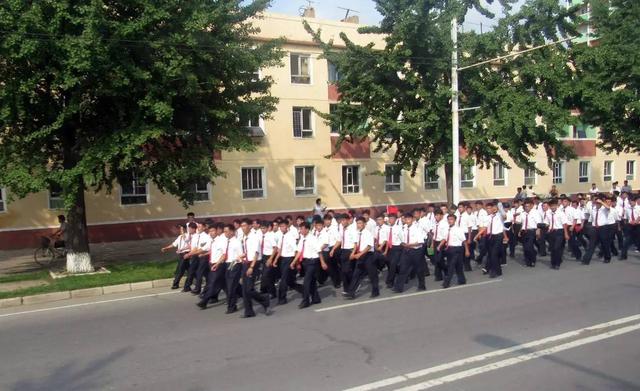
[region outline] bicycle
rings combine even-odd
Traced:
[[[44,267],[49,267],[55,260],[66,257],[66,249],[63,247],[55,247],[55,243],[52,243],[51,238],[43,236],[41,239],[41,243],[39,248],[35,249],[34,254],[34,260],[39,266]]]

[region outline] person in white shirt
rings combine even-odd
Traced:
[[[388,267],[388,261],[386,257],[386,252],[388,236],[389,227],[385,223],[385,216],[381,214],[377,216],[376,221],[376,226],[373,234],[374,238],[374,253],[375,263],[379,271],[382,271],[386,264]]]
[[[623,260],[627,259],[628,251],[631,246],[635,244],[636,249],[640,250],[640,196],[635,197],[637,198],[629,200],[629,205],[625,210],[625,215],[624,232],[625,236],[624,243],[621,250],[619,259]]]
[[[365,228],[372,234],[370,235],[374,235],[376,226],[376,221],[372,218],[371,217],[370,210],[367,209],[362,212],[362,216],[365,220]]]
[[[463,257],[469,257],[469,247],[467,235],[468,231],[461,226],[456,224],[457,220],[456,215],[449,215],[447,218],[448,227],[446,239],[439,243],[439,251],[444,251],[446,258],[446,272],[442,286],[445,289],[449,287],[454,273],[457,275],[458,286],[466,284],[466,280],[463,269]]]
[[[220,224],[215,226],[218,233],[221,227],[221,234],[217,236],[213,241],[210,253],[208,276],[208,283],[202,296],[202,299],[196,305],[202,309],[206,309],[208,303],[213,302],[218,302],[218,294],[222,289],[228,294],[226,284],[226,273],[228,264],[226,262],[229,250],[230,243],[230,239],[235,236],[235,231],[233,225],[228,225]]]
[[[318,281],[321,285],[325,283],[327,277],[331,279],[334,288],[340,288],[341,284],[341,280],[339,262],[339,237],[338,226],[333,224],[334,219],[333,216],[326,215],[320,224],[322,225],[321,229],[323,240],[327,244],[323,248],[323,257],[328,267],[326,271],[321,269]],[[318,229],[318,225],[316,222],[316,230]]]
[[[322,253],[322,248],[324,244],[320,238],[320,235],[314,235],[310,230],[310,223],[304,222],[299,225],[300,236],[300,240],[298,241],[295,259],[290,266],[290,270],[295,270],[300,265],[304,266],[305,272],[302,293],[302,301],[299,306],[300,309],[308,307],[313,304],[317,304],[321,302],[317,287],[317,278],[318,268],[327,269],[327,265],[324,260]]]
[[[339,218],[339,227],[338,227],[340,251],[340,263],[343,294],[347,294],[348,289],[350,286],[353,273],[353,263],[350,259],[352,253],[355,245],[355,238],[357,230],[356,224],[353,222],[353,218],[351,214],[342,214]]]
[[[179,235],[171,244],[166,246],[161,249],[163,253],[171,249],[175,248],[178,259],[174,275],[173,283],[170,289],[178,289],[180,280],[189,269],[189,262],[188,258],[185,259],[184,255],[190,251],[190,236],[188,232],[186,232],[185,227],[181,224],[177,224],[176,227],[179,231]],[[193,227],[193,231],[194,233],[197,226]]]
[[[558,202],[556,198],[549,201],[549,208],[544,217],[544,221],[548,226],[548,238],[550,245],[550,252],[551,268],[555,270],[559,270],[561,264],[565,241],[569,241],[569,233],[568,229],[567,218],[564,212],[560,211],[558,207]]]
[[[219,262],[223,259],[226,267],[225,277],[226,281],[227,307],[226,314],[234,313],[238,311],[237,304],[237,299],[242,293],[242,292],[239,282],[242,277],[243,264],[245,260],[245,256],[243,243],[237,237],[237,230],[228,233],[228,242],[225,246],[225,250],[224,255]],[[220,268],[219,264],[216,268]]]
[[[615,230],[617,226],[615,208],[612,206],[613,198],[605,196],[598,196],[595,200],[592,215],[590,218],[592,226],[590,234],[589,245],[582,260],[583,264],[588,265],[598,244],[600,243],[605,263],[609,263],[611,259],[611,247]]]
[[[321,198],[317,198],[313,207],[312,212],[314,217],[317,216],[321,218],[321,220],[324,216],[327,209],[327,207],[326,206],[322,204],[322,202]]]
[[[515,199],[512,206],[508,221],[512,223],[508,233],[509,239],[509,257],[514,259],[515,255],[515,249],[519,240],[519,233],[522,227],[519,220],[519,216],[523,211],[522,200],[518,199]]]
[[[208,232],[208,227],[202,223],[197,223],[197,232],[192,236],[191,243],[191,248],[189,253],[184,256],[190,259],[190,267],[188,276],[185,285],[185,289],[190,286],[193,280],[194,286],[190,293],[198,296],[202,290],[202,280],[208,278],[208,271],[209,254],[212,242],[212,239]]]
[[[581,251],[578,239],[578,235],[580,231],[581,219],[579,215],[583,214],[575,208],[567,197],[562,198],[563,211],[567,220],[567,225],[569,232],[568,248],[576,260],[581,260],[582,256],[582,251]]]
[[[353,263],[353,274],[345,298],[348,299],[355,299],[356,295],[356,291],[360,285],[365,275],[368,275],[371,285],[371,298],[379,296],[378,275],[378,270],[375,257],[374,258],[375,245],[373,236],[366,227],[366,222],[364,217],[358,217],[356,220],[357,231],[354,237],[354,246],[349,260]]]
[[[276,232],[273,231],[273,224],[268,221],[262,221],[260,224],[261,238],[260,247],[260,251],[262,255],[262,267],[260,283],[260,293],[269,294],[271,298],[277,298],[275,283],[277,276],[277,269],[272,266],[277,253],[278,245]]]
[[[270,315],[270,300],[268,295],[257,292],[254,287],[255,283],[255,278],[259,269],[257,265],[261,260],[262,256],[261,251],[262,233],[259,231],[253,231],[251,226],[252,222],[248,219],[243,219],[239,228],[243,231],[242,248],[241,276],[242,286],[242,298],[244,310],[243,318],[249,318],[257,316],[253,309],[253,301],[255,301],[264,308],[265,315]],[[232,286],[228,291],[233,292],[236,286]]]
[[[399,265],[403,250],[402,243],[403,245],[403,230],[401,226],[397,224],[397,216],[394,214],[390,214],[388,220],[386,245],[385,254],[388,264],[388,271],[385,282],[388,289],[392,289],[398,271]]]
[[[292,270],[290,267],[296,254],[298,237],[299,237],[298,231],[293,231],[289,225],[289,221],[286,219],[280,223],[281,238],[278,253],[274,262],[274,267],[279,267],[280,273],[280,281],[278,285],[278,304],[282,305],[287,303],[287,291],[290,288],[302,293],[302,287],[296,281],[297,270]]]
[[[501,261],[504,250],[504,244],[508,243],[508,238],[505,232],[503,217],[498,213],[498,209],[495,202],[488,202],[486,205],[488,216],[486,217],[478,236],[486,235],[487,252],[488,257],[486,267],[485,274],[489,274],[489,278],[495,278],[502,275]]]
[[[415,271],[417,279],[418,291],[426,290],[425,277],[425,269],[426,269],[423,246],[426,240],[424,230],[414,220],[412,213],[405,213],[404,218],[405,226],[403,230],[403,245],[404,249],[401,257],[400,266],[400,271],[395,278],[393,292],[400,293],[404,291],[404,286],[411,272]]]
[[[620,192],[620,187],[618,185],[618,181],[616,181],[612,183],[611,194],[612,194],[617,191],[618,192]]]
[[[534,209],[534,205],[532,199],[526,199],[524,205],[524,211],[517,217],[521,225],[521,229],[519,235],[522,239],[525,264],[528,267],[535,267],[537,259],[537,253],[535,249],[535,245],[536,239],[540,237],[540,230],[537,225],[541,223],[540,214]]]
[[[592,183],[591,187],[589,191],[590,194],[596,194],[600,193],[599,189],[597,188],[596,183]]]
[[[473,247],[478,249],[478,255],[475,259],[475,261],[478,265],[482,265],[484,257],[487,255],[488,251],[486,236],[477,235],[481,230],[483,228],[483,224],[486,222],[487,212],[482,201],[475,201],[473,215],[478,225],[478,229],[474,236],[478,240],[473,240],[474,244]]]
[[[475,260],[475,248],[476,242],[472,240],[478,232],[478,222],[475,214],[473,208],[472,204],[467,203],[465,207],[466,208],[466,212],[468,216],[468,222],[470,233],[468,237],[469,243],[470,256],[466,257],[469,262],[469,267],[471,266],[470,263],[471,260]]]
[[[445,254],[440,249],[440,243],[447,238],[446,237],[448,230],[448,222],[444,214],[441,210],[437,210],[435,213],[436,224],[433,233],[433,241],[430,243],[433,250],[432,262],[434,266],[434,274],[436,282],[443,280],[446,272]]]

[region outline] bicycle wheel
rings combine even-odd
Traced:
[[[37,248],[34,253],[34,259],[37,264],[43,267],[47,267],[51,264],[55,257],[54,251],[50,248]]]

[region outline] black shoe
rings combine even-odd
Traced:
[[[214,304],[219,302],[219,299],[217,298],[210,298],[209,300],[209,304]]]
[[[263,305],[264,313],[266,316],[270,316],[272,313],[271,307],[270,303],[265,304],[267,305]]]
[[[354,300],[355,298],[355,294],[351,294],[349,293],[345,295],[345,299],[350,300]]]
[[[282,300],[278,300],[277,304],[279,305],[283,305],[287,304],[287,299],[280,299]]]
[[[392,292],[398,294],[404,293],[403,292],[402,290],[392,289]]]
[[[426,291],[426,286],[422,286],[424,287],[419,287],[418,286],[417,291]]]
[[[605,259],[603,262],[606,263],[610,263],[610,259],[608,260]]]
[[[380,296],[379,292],[372,292],[370,296],[370,298],[375,298]]]
[[[469,272],[473,271],[471,270],[473,269],[469,266],[465,266],[464,269],[464,271]]]
[[[321,300],[312,300],[311,303],[313,305],[322,303],[321,302]]]
[[[177,285],[172,285],[171,288],[173,290],[177,289],[180,287]]]
[[[237,307],[231,307],[233,308],[228,308],[225,313],[226,314],[230,314],[234,313],[238,311]]]
[[[442,286],[443,289],[446,289],[450,287],[450,284],[443,283]]]
[[[434,281],[437,282],[441,281],[444,279],[442,278],[435,278]]]
[[[239,317],[242,318],[244,319],[247,318],[251,318],[256,316],[255,313],[253,314],[244,314]]]
[[[306,302],[301,302],[298,306],[299,309],[303,309],[309,307],[310,305],[310,303]]]
[[[626,256],[622,257],[624,256],[620,256],[618,259],[621,261],[628,259],[627,258]]]
[[[199,307],[199,308],[203,310],[207,308],[207,303],[202,301],[199,302],[195,304]]]
[[[584,265],[589,265],[590,262],[588,262],[582,261],[581,264]]]
[[[201,291],[199,290],[193,290],[190,292],[194,295],[200,295]]]
[[[180,292],[188,293],[186,292],[191,292],[191,291],[188,287],[184,287],[182,291]]]

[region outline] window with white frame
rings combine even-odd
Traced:
[[[504,164],[500,163],[497,163],[493,165],[493,182],[494,186],[505,186],[506,184],[506,168]]]
[[[265,198],[264,177],[264,167],[249,167],[241,169],[242,185],[241,189],[242,191],[242,198],[245,199]]]
[[[613,161],[609,160],[608,161],[604,161],[603,174],[603,181],[608,182],[612,181],[613,177]]]
[[[552,165],[552,174],[553,172],[552,183],[555,184],[562,184],[564,181],[564,163],[562,162],[553,162]]]
[[[634,180],[635,176],[635,162],[634,160],[630,160],[626,162],[626,180]]]
[[[402,191],[402,179],[401,170],[399,166],[395,164],[386,164],[385,167],[385,192],[397,192]]]
[[[252,72],[252,78],[251,78],[253,82],[256,82],[260,80],[261,76],[261,74],[260,69],[258,69]]]
[[[2,188],[0,188],[0,213],[2,212],[6,212],[6,193],[4,189]]]
[[[329,83],[334,83],[340,80],[341,76],[336,66],[336,65],[329,61],[328,62],[328,79]]]
[[[426,163],[424,166],[424,177],[423,181],[425,190],[435,190],[439,189],[439,176],[437,172],[437,168],[429,168]]]
[[[342,190],[343,194],[352,194],[360,192],[360,170],[358,165],[347,165],[342,167]]]
[[[579,164],[579,178],[578,178],[580,183],[585,183],[590,181],[590,162],[586,161],[580,161]]]
[[[256,114],[248,117],[247,118],[245,123],[247,127],[251,128],[252,127],[261,127],[260,118],[260,116]]]
[[[62,189],[58,184],[53,184],[49,187],[48,198],[48,208],[55,210],[64,208],[64,201],[62,197]]]
[[[471,188],[475,186],[475,166],[461,166],[461,178],[460,187],[463,188]]]
[[[203,178],[195,182],[194,187],[195,196],[194,201],[210,201],[210,185],[208,179]]]
[[[297,107],[293,107],[293,134],[294,138],[310,138],[313,136],[312,119],[312,108]]]
[[[297,54],[291,53],[290,56],[291,78],[291,82],[295,84],[311,84],[311,59],[310,55],[302,54]]]
[[[333,123],[333,121],[330,125],[330,129],[331,133],[339,134],[341,132],[342,128],[342,124],[338,123]],[[338,104],[330,104],[330,109],[329,113],[332,115],[336,113]]]
[[[315,166],[297,166],[294,168],[295,172],[295,195],[298,196],[311,195],[315,194]]]
[[[527,185],[535,185],[536,183],[536,172],[534,167],[529,166],[524,168],[524,184]]]
[[[587,137],[586,133],[586,129],[584,125],[574,125],[572,126],[573,130],[573,138],[576,139],[586,139]]]
[[[131,171],[124,174],[118,179],[121,187],[121,194],[120,196],[122,205],[148,204],[148,190],[147,181],[139,176],[136,171]]]

